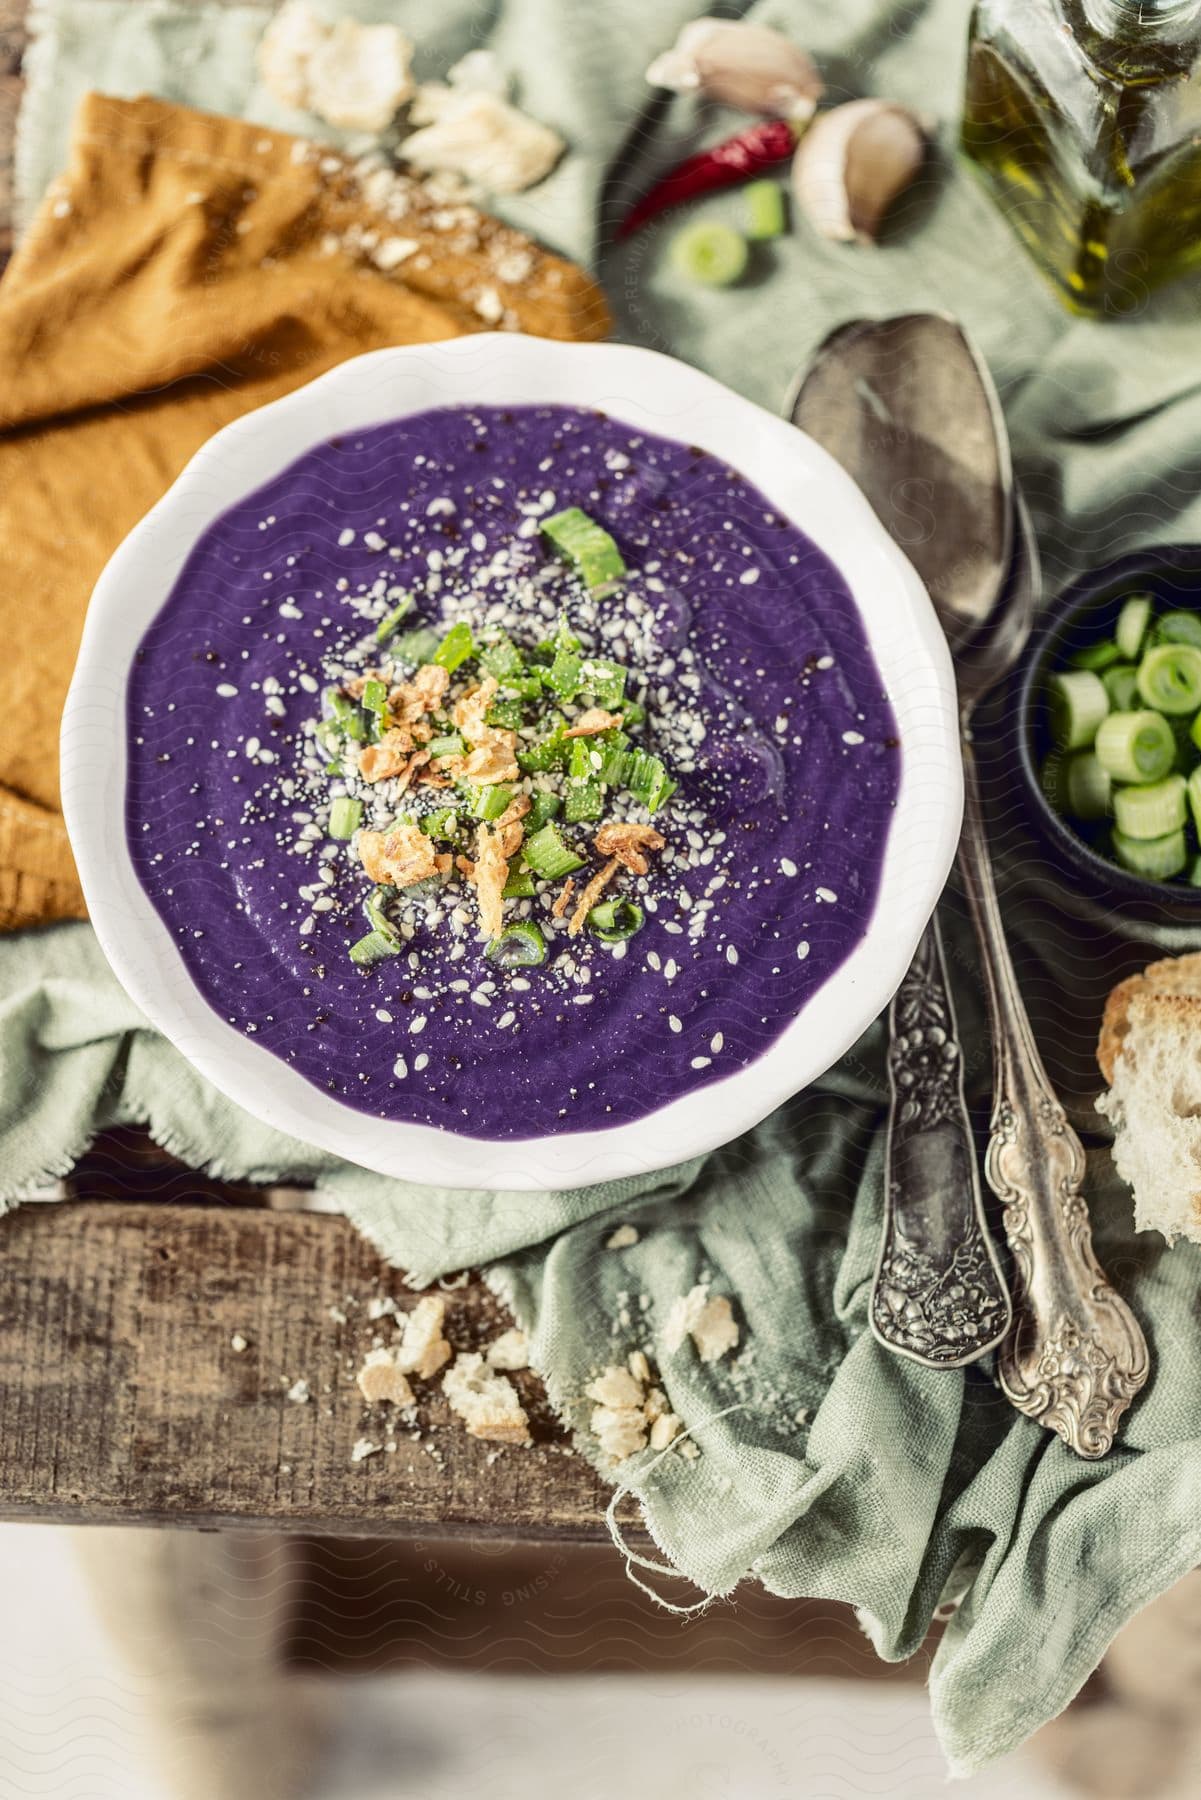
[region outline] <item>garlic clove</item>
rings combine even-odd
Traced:
[[[686,24],[673,47],[653,61],[645,73],[649,83],[680,93],[695,93],[742,110],[779,116],[802,122],[810,118],[825,88],[811,58],[779,32],[755,24],[706,18]]]
[[[887,210],[916,177],[926,156],[927,137],[921,121],[909,109],[897,103],[871,98],[844,103],[818,118],[803,136],[793,161],[793,186],[799,206],[820,234],[830,240],[873,244]]]

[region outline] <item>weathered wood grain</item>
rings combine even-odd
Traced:
[[[497,1533],[508,1538],[581,1539],[601,1537],[608,1492],[583,1459],[570,1450],[532,1373],[516,1375],[537,1442],[529,1449],[504,1449],[470,1438],[448,1410],[435,1383],[419,1383],[418,1441],[361,1400],[353,1378],[375,1334],[390,1327],[367,1319],[367,1301],[389,1293],[404,1307],[416,1298],[346,1222],[333,1216],[208,1205],[83,1201],[23,1208],[0,1225],[0,1518],[211,1526],[235,1525],[332,1534]],[[509,1323],[492,1294],[477,1280],[448,1293],[448,1336],[457,1349],[475,1349]],[[352,1446],[362,1436],[398,1447],[352,1464]],[[300,1378],[310,1384],[310,1402],[289,1401],[286,1392]],[[240,1354],[232,1345],[237,1333],[249,1344]]]

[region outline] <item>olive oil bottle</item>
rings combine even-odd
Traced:
[[[970,29],[962,134],[963,148],[981,171],[1006,218],[1071,309],[1093,315],[1136,310],[1154,287],[1201,264],[1201,0],[977,0]]]

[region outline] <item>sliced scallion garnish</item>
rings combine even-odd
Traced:
[[[538,790],[532,797],[532,806],[525,823],[527,834],[533,834],[562,810],[562,800],[554,793]]]
[[[591,909],[587,916],[587,925],[601,941],[608,943],[622,942],[630,938],[640,930],[644,922],[643,909],[633,901],[626,899],[618,899],[599,904]]]
[[[572,564],[589,589],[594,593],[609,588],[624,576],[626,569],[621,553],[611,534],[577,507],[570,507],[542,521],[539,529],[557,551]]]
[[[412,597],[406,594],[379,622],[376,629],[376,641],[382,645],[395,634],[400,624],[413,609],[414,603]]]
[[[536,893],[536,887],[534,878],[529,870],[520,866],[519,859],[515,858],[510,864],[510,872],[502,893],[502,899],[530,898]]]
[[[387,904],[396,897],[398,890],[390,886],[378,886],[371,889],[364,902],[364,914],[373,931],[383,936],[397,948],[402,941],[400,932],[386,911]]]
[[[532,921],[520,921],[507,928],[487,945],[486,956],[502,969],[513,969],[537,966],[545,962],[547,952],[544,937],[538,925]]]
[[[471,627],[465,621],[459,621],[447,632],[430,659],[433,664],[445,668],[451,675],[467,660],[476,653]]]
[[[1118,862],[1129,871],[1151,879],[1168,880],[1181,873],[1187,864],[1188,856],[1184,831],[1177,830],[1157,839],[1130,838],[1116,828],[1112,834],[1113,849]]]
[[[432,738],[426,746],[432,760],[462,754],[465,750],[465,741],[458,732],[446,734]]]
[[[1158,644],[1175,643],[1201,647],[1201,615],[1181,610],[1164,613],[1156,620],[1153,630],[1154,642]]]
[[[420,666],[429,663],[440,645],[438,634],[431,626],[417,628],[399,638],[394,645],[395,654],[407,662]]]
[[[385,683],[378,679],[370,679],[365,682],[362,698],[362,706],[365,712],[371,714],[377,739],[387,729],[388,719],[388,691]]]
[[[1172,716],[1196,712],[1201,706],[1201,648],[1187,643],[1162,643],[1148,650],[1139,663],[1137,681],[1139,694],[1146,706]]]
[[[522,848],[524,862],[542,879],[555,880],[574,872],[584,866],[583,860],[566,846],[556,825],[549,821],[536,832],[527,835]]]
[[[508,681],[522,676],[524,669],[524,659],[520,651],[507,635],[502,635],[480,650],[478,660],[485,673],[493,675],[502,685]]]
[[[399,953],[399,944],[377,930],[373,930],[360,939],[349,948],[350,959],[359,967],[368,968],[385,959]]]
[[[330,837],[342,840],[349,840],[361,824],[363,813],[363,804],[359,799],[344,795],[334,797],[330,807],[328,823],[328,832]]]
[[[1156,783],[1118,787],[1113,794],[1113,809],[1117,828],[1126,838],[1149,839],[1161,838],[1183,826],[1186,819],[1186,782],[1180,774],[1173,774]]]
[[[474,812],[476,817],[488,822],[496,821],[506,811],[512,799],[513,793],[511,786],[500,784],[489,786],[482,786],[474,793]]]
[[[1153,782],[1162,779],[1171,770],[1176,754],[1175,739],[1170,726],[1157,711],[1144,710],[1109,714],[1102,722],[1095,739],[1095,752],[1100,763],[1114,780],[1135,783]]]
[[[366,735],[366,724],[361,708],[338,688],[326,689],[325,697],[335,724],[343,736],[362,741]]]
[[[1115,629],[1115,639],[1121,655],[1132,664],[1137,660],[1143,645],[1152,610],[1152,599],[1146,595],[1135,595],[1128,598],[1122,606]]]

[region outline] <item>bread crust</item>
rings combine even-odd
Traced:
[[[1108,996],[1100,1029],[1096,1053],[1098,1065],[1107,1084],[1112,1085],[1116,1064],[1126,1045],[1136,1010],[1141,1024],[1195,1019],[1201,1030],[1201,951],[1162,959],[1150,964],[1145,970],[1118,983]]]

